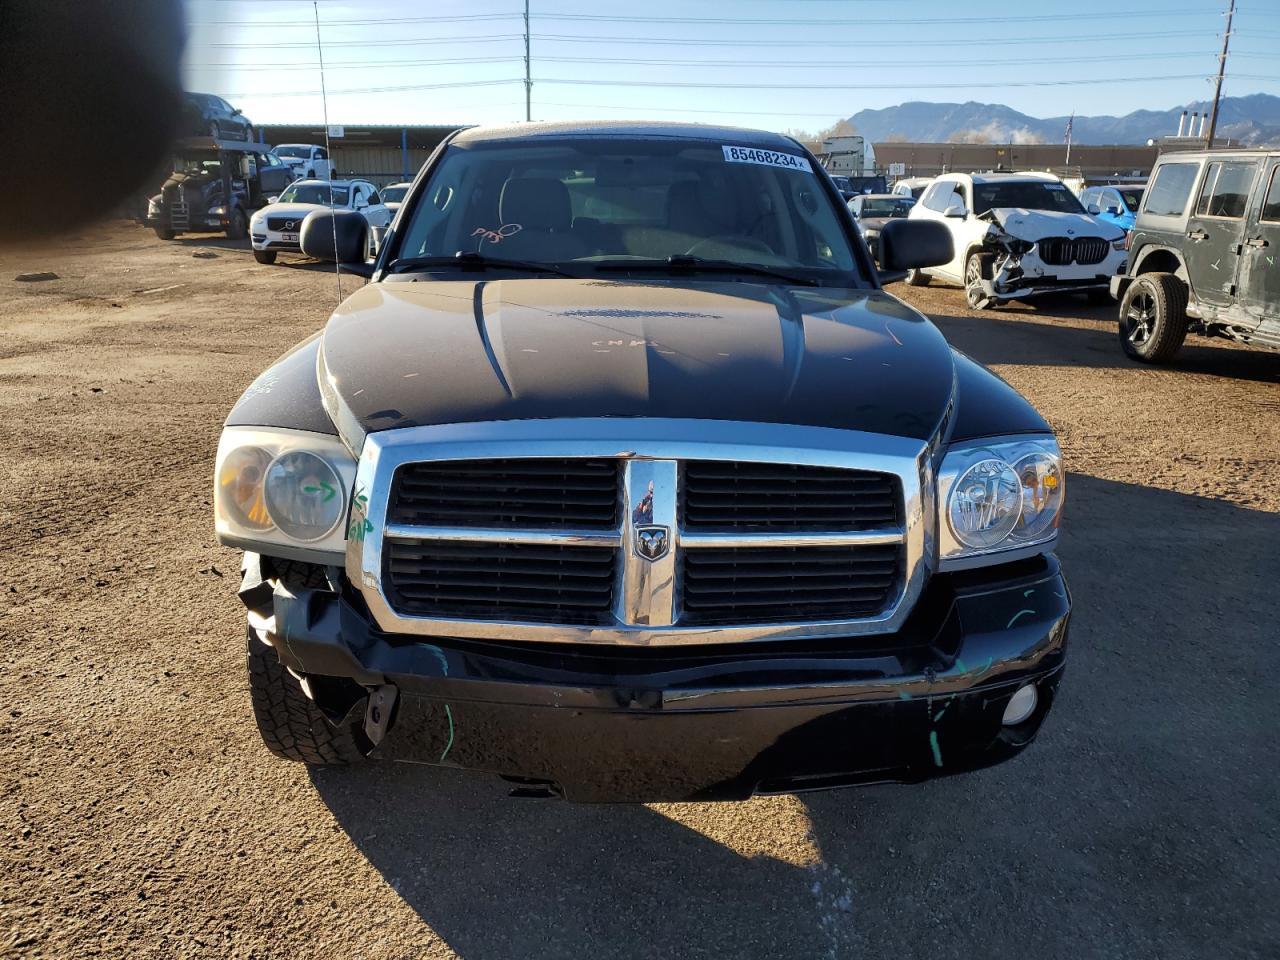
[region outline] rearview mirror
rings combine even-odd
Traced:
[[[950,262],[954,256],[954,246],[950,230],[941,222],[919,219],[890,219],[881,230],[878,243],[878,252],[883,281],[886,274],[890,275],[910,269],[937,266]]]
[[[366,276],[371,275],[372,271],[365,258],[368,243],[366,236],[368,225],[363,215],[347,210],[317,210],[308,214],[302,222],[299,241],[303,253],[315,259],[330,262],[336,262],[351,272]]]

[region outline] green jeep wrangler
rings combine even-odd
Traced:
[[[1280,150],[1266,150],[1221,150],[1166,154],[1157,161],[1130,239],[1130,255],[1125,271],[1111,279],[1111,295],[1120,301],[1118,339],[1130,357],[1149,363],[1168,363],[1179,350],[1188,331],[1280,348]]]

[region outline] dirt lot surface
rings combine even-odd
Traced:
[[[0,722],[0,955],[28,957],[515,958],[1280,957],[1280,803],[1277,774],[1280,525],[1280,355],[1194,341],[1172,369],[1139,368],[1118,352],[1111,312],[1072,300],[972,314],[957,289],[893,290],[931,315],[954,342],[1028,394],[1058,430],[1072,471],[1062,555],[1075,598],[1071,662],[1055,712],[1034,748],[1000,768],[930,784],[717,804],[593,807],[508,798],[499,780],[443,769],[385,764],[318,773],[272,758],[261,746],[250,715],[243,659],[243,611],[234,594],[238,557],[211,536],[211,463],[222,418],[246,384],[277,355],[321,325],[335,299],[335,277],[300,260],[262,268],[244,248],[209,238],[163,243],[138,227],[112,226],[39,250],[0,253],[0,463],[3,478],[0,631],[6,661]],[[59,279],[18,283],[16,275],[44,271]]]

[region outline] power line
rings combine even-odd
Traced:
[[[329,41],[325,46],[391,46],[398,45],[479,43],[523,39],[523,34],[502,34],[468,37],[444,37],[367,41]],[[263,43],[217,42],[206,45],[217,48],[258,49],[308,48],[314,45],[307,42],[277,42]]]
[[[768,25],[794,25],[827,27],[840,26],[868,27],[898,25],[920,25],[920,17],[902,18],[778,18],[772,19],[721,17],[656,17],[598,14],[538,13],[534,18],[540,20],[587,22],[615,22],[730,25],[741,26]],[[1057,22],[1079,20],[1097,20],[1101,15],[1108,20],[1124,18],[1149,18],[1152,14],[1150,10],[1108,11],[1104,14],[1090,13],[1015,16],[945,17],[945,24],[969,23],[973,24],[1008,23]],[[1160,9],[1160,17],[1206,14],[1203,8]]]
[[[866,84],[827,83],[811,84],[757,84],[714,82],[615,80],[576,80],[553,78],[539,78],[538,83],[557,85],[591,86],[731,89],[770,90],[855,90],[902,89],[902,83]],[[1071,86],[1199,79],[1207,79],[1205,74],[1184,74],[1178,75],[1060,80],[1005,80],[993,82],[912,83],[912,89],[934,89]]]
[[[538,63],[598,64],[614,64],[656,66],[721,67],[746,67],[765,66],[784,69],[814,69],[857,66],[861,64],[833,60],[798,62],[794,60],[685,60],[656,58],[562,57],[538,57]],[[427,59],[396,59],[325,62],[326,69],[407,66],[424,66],[524,62],[521,55]],[[997,66],[1025,64],[1114,62],[1114,55],[1084,57],[1036,58],[1006,58],[979,60],[929,60],[930,66]],[[316,63],[249,65],[229,64],[190,64],[190,68],[209,69],[229,69],[237,71],[290,71],[315,69]],[[1176,59],[1206,55],[1203,50],[1145,54],[1125,54],[1125,61]],[[877,71],[897,69],[918,70],[920,65],[913,63],[877,64]],[[1237,54],[1233,56],[1275,59],[1271,54]]]
[[[533,39],[551,42],[602,43],[643,43],[659,45],[720,46],[764,46],[781,48],[831,46],[868,48],[868,42],[865,38],[854,40],[789,40],[777,38],[750,40],[716,40],[685,38],[619,36],[589,36],[533,34]],[[1002,38],[1002,42],[1009,44],[1060,43],[1071,41],[1101,42],[1111,40],[1120,40],[1131,43],[1131,37],[1099,37],[1095,35],[1018,38]],[[973,47],[973,39],[951,40],[922,40],[913,38],[900,41],[883,41],[877,38],[874,43],[875,49],[890,47],[951,46]],[[1203,30],[1143,32],[1143,39],[1178,37],[1203,37]]]
[[[387,86],[328,90],[332,94],[366,94],[481,87],[504,85],[524,82],[523,78],[485,80]],[[220,94],[227,98],[299,97],[320,95],[321,90],[294,91],[256,90],[251,92],[229,93]]]

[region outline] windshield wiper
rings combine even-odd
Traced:
[[[554,265],[533,261],[489,257],[474,251],[460,251],[452,256],[431,256],[400,258],[393,260],[387,267],[392,272],[417,269],[456,268],[468,270],[502,269],[554,275],[569,278],[578,278],[578,276]]]
[[[723,273],[766,277],[793,285],[818,286],[819,280],[800,276],[762,266],[717,259],[710,259],[689,255],[673,255],[663,259],[625,260],[607,261],[594,264],[595,270],[603,272],[669,272],[678,274],[699,273]]]

